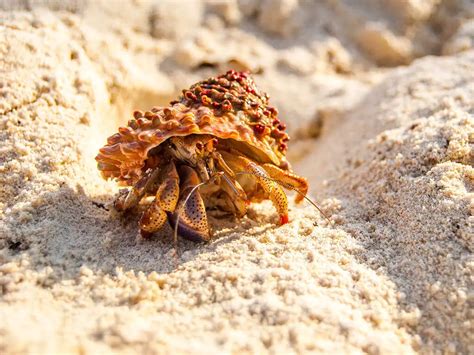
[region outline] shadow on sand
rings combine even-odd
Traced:
[[[229,243],[236,239],[235,228],[236,220],[231,217],[217,219],[210,216],[209,220],[214,229],[214,235],[210,243],[195,243],[179,237],[177,246],[178,254],[177,258],[174,246],[173,231],[168,224],[162,230],[147,240],[139,236],[137,224],[141,211],[132,211],[123,215],[114,211],[110,203],[114,197],[107,195],[89,197],[80,186],[74,189],[66,185],[53,192],[47,192],[41,196],[42,205],[33,209],[32,206],[24,205],[25,210],[33,211],[31,219],[26,223],[18,224],[16,216],[10,217],[11,224],[7,225],[8,234],[6,238],[9,254],[26,253],[35,268],[50,266],[64,279],[76,276],[82,266],[86,266],[96,272],[114,273],[117,266],[125,271],[169,273],[177,269],[180,265],[193,259],[201,254],[214,252],[224,244]],[[277,227],[269,224],[268,228]]]

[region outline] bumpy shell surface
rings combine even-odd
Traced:
[[[109,137],[106,144],[97,155],[98,168],[105,179],[114,178],[123,184],[133,185],[141,175],[150,150],[164,142],[170,137],[194,134],[209,134],[221,139],[231,139],[245,143],[265,157],[265,160],[283,168],[287,166],[285,155],[289,138],[285,131],[285,125],[278,120],[276,108],[268,106],[268,95],[260,91],[247,73],[230,71],[223,75],[198,82],[183,92],[177,101],[171,102],[169,107],[156,107],[144,113],[136,110],[133,119],[129,121],[127,127],[120,127],[117,133]]]

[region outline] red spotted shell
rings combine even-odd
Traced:
[[[278,118],[277,110],[268,105],[269,96],[259,90],[248,73],[230,70],[225,74],[199,82],[184,90],[177,101],[172,101],[168,107],[155,107],[150,111],[144,112],[136,111],[133,119],[129,121],[127,127],[120,127],[117,133],[109,137],[105,146],[101,148],[97,156],[98,168],[105,179],[113,178],[126,185],[133,185],[141,175],[150,150],[156,147],[171,137],[195,134],[209,134],[221,139],[230,139],[244,143],[259,151],[263,163],[268,162],[284,168],[288,166],[285,155],[289,138],[285,131],[286,126]]]

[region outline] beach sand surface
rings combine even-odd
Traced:
[[[299,1],[295,0],[227,1],[102,1],[93,2],[29,1],[0,1],[0,264],[0,353],[5,354],[28,353],[346,353],[391,354],[474,353],[472,310],[474,231],[474,151],[474,7],[471,1]],[[277,214],[269,201],[252,205],[244,219],[209,217],[215,235],[204,245],[180,239],[176,255],[169,226],[147,241],[138,235],[137,212],[123,218],[110,206],[118,190],[115,182],[101,180],[94,158],[104,141],[131,117],[132,110],[167,104],[188,85],[231,68],[252,71],[257,84],[269,94],[292,138],[287,156],[296,172],[309,179],[312,197],[332,222],[328,223],[310,204],[290,205],[290,223],[279,227]]]

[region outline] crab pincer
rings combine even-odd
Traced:
[[[178,221],[178,233],[182,236],[190,240],[197,241],[208,241],[210,238],[210,232],[207,219],[206,208],[198,189],[192,189],[195,187],[201,183],[201,182],[195,170],[188,166],[184,165],[180,167],[180,173],[183,178],[180,188],[180,199],[176,210],[174,213],[168,212],[168,217],[171,224],[173,225]]]

